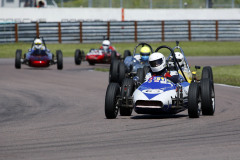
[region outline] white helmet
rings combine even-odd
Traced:
[[[153,73],[154,72],[161,72],[165,67],[166,69],[166,60],[163,54],[158,52],[154,52],[156,53],[152,53],[149,57],[149,61],[150,67]]]
[[[42,47],[42,40],[38,38],[39,39],[35,39],[34,44],[34,48],[39,49],[43,48]]]
[[[108,49],[110,45],[110,41],[108,40],[104,40],[102,43],[103,49],[106,50]]]
[[[179,52],[175,52],[175,56],[180,66],[183,66],[184,64],[184,58],[183,54]]]

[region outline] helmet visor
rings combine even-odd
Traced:
[[[156,67],[160,66],[163,62],[163,60],[161,59],[157,59],[159,60],[151,61],[149,63],[151,67]]]

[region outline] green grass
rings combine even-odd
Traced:
[[[221,56],[240,55],[240,42],[180,42],[180,45],[184,51],[185,55],[188,56]],[[73,56],[76,49],[80,49],[85,51],[86,54],[91,48],[99,48],[101,44],[101,42],[98,43],[90,44],[47,44],[47,47],[54,53],[55,53],[57,49],[61,49],[65,57],[71,57]],[[16,48],[17,49],[22,49],[24,53],[25,52],[30,48],[31,44],[32,43],[13,43],[9,44],[0,44],[0,58],[11,58],[15,57]],[[124,50],[129,49],[132,53],[134,49],[134,48],[137,44],[138,43],[113,43],[113,45],[119,53],[123,54]],[[175,42],[160,42],[156,43],[148,43],[153,47],[154,51],[158,46],[163,45],[167,45],[170,47],[175,47]],[[169,55],[169,51],[165,49],[161,50],[165,55]],[[141,48],[140,46],[139,49]]]
[[[240,86],[240,65],[235,65],[231,66],[223,66],[213,67],[213,72],[214,82],[217,83],[232,85],[236,86]]]

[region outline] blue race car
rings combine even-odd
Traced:
[[[136,53],[138,47],[141,46],[143,47],[146,46],[149,48],[151,53],[153,53],[153,49],[152,48],[149,44],[145,43],[139,43],[134,49],[133,56],[131,56],[131,54],[129,50],[124,51],[124,61],[122,62],[118,60],[115,60],[111,63],[109,75],[109,81],[112,82],[117,82],[121,84],[124,78],[132,78],[137,75],[140,79],[141,82],[145,81],[144,80],[145,75],[149,70],[149,66],[148,59],[149,55],[147,56],[140,55],[140,53]]]
[[[161,46],[156,49],[155,53],[156,52],[163,48],[170,50],[171,54],[174,63],[175,72],[178,73],[180,77],[177,83],[174,83],[168,79],[164,77],[158,76],[154,76],[148,79],[138,87],[137,83],[140,82],[128,78],[124,79],[122,86],[120,87],[118,83],[110,83],[108,86],[105,99],[105,114],[106,118],[111,119],[116,118],[120,109],[120,116],[131,116],[133,108],[137,114],[158,114],[162,115],[176,114],[187,109],[188,109],[188,114],[190,118],[199,118],[201,111],[203,115],[213,115],[215,110],[215,96],[213,79],[211,67],[208,66],[203,68],[202,73],[202,77],[200,81],[195,78],[189,83],[175,56],[173,49],[167,46]],[[181,72],[182,76],[179,74],[178,69]],[[197,69],[200,67],[194,67]]]

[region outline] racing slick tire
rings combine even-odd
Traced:
[[[118,82],[118,77],[119,79],[118,74],[119,76],[118,71],[118,67],[120,62],[118,61],[120,60],[116,60],[112,61],[112,62],[110,66],[109,78],[109,82]]]
[[[82,60],[82,52],[78,49],[76,49],[74,59],[75,59],[75,63],[76,65],[80,65]]]
[[[16,50],[15,64],[15,66],[16,69],[21,69],[21,60],[22,54],[22,50],[18,49],[19,50]]]
[[[141,84],[145,81],[144,80],[145,77],[143,68],[138,68],[137,71],[137,76],[139,77],[139,81]]]
[[[120,94],[120,87],[118,83],[110,83],[108,86],[105,97],[105,115],[107,119],[115,119],[117,117],[119,108],[118,109],[117,102],[117,96],[121,95]]]
[[[56,52],[57,62],[57,68],[58,70],[62,70],[63,68],[63,58],[62,51],[61,50],[57,50]]]
[[[202,103],[201,101],[202,114],[205,115],[214,115],[215,109],[215,94],[213,86],[213,84],[209,78],[204,78],[206,79],[202,79],[200,83],[201,87],[201,95]]]
[[[116,51],[112,51],[111,56],[111,61],[112,61],[116,59]]]
[[[83,50],[81,50],[81,57],[82,55],[81,60],[84,61],[85,61],[85,54]]]
[[[122,62],[120,62],[118,68],[119,77],[118,80],[119,84],[122,84],[123,80],[124,80],[126,71],[125,66],[126,65]]]
[[[125,78],[127,79],[124,79],[122,84],[121,91],[121,95],[122,99],[124,97],[128,97],[128,98],[132,96],[133,92],[133,80],[129,78]],[[122,107],[121,105],[120,110],[120,115],[123,116],[131,116],[133,108]]]
[[[202,74],[201,79],[209,78],[211,81],[213,85],[213,77],[212,68],[209,66],[205,66],[202,71]],[[214,89],[214,84],[213,87]]]
[[[124,60],[127,56],[131,56],[131,54],[130,50],[125,50],[124,53]]]
[[[199,118],[201,110],[201,97],[199,85],[197,82],[192,82],[194,83],[191,83],[189,87],[188,98],[188,112],[189,118]]]

